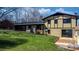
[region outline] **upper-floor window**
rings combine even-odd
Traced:
[[[57,18],[56,20],[55,18],[54,23],[57,24],[58,22]]]
[[[67,19],[63,19],[63,23],[71,23],[71,19],[69,18]]]
[[[52,23],[50,22],[52,21],[48,20],[48,24]]]

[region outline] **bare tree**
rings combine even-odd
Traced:
[[[4,8],[0,8],[0,19],[7,19],[15,21],[19,23],[23,22],[27,23],[25,22],[33,22],[40,21],[42,17],[40,16],[42,16],[36,8],[31,8],[17,7],[18,8],[14,7],[2,7]]]
[[[11,7],[2,9],[3,11],[0,17],[1,18],[13,11],[17,9],[18,8],[9,8]],[[5,11],[4,12],[4,10],[5,10]]]

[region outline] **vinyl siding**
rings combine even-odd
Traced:
[[[63,24],[63,28],[71,28],[71,23],[66,23],[68,24]]]
[[[51,20],[51,28],[54,28],[54,20]]]
[[[72,19],[72,28],[75,27],[76,27],[76,19]]]
[[[58,20],[58,28],[62,28],[63,22],[63,17],[61,15]]]
[[[58,28],[62,28],[62,20],[58,20]]]

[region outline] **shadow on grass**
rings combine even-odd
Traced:
[[[0,39],[0,48],[9,48],[14,47],[18,45],[20,45],[27,42],[27,39],[23,39],[17,38],[15,39],[7,39],[9,40],[5,39]]]

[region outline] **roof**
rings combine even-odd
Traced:
[[[57,15],[65,15],[76,16],[77,18],[78,15],[74,13],[64,12],[57,12],[53,13],[53,14],[42,19],[43,20],[49,17]]]
[[[15,25],[41,25],[45,23],[41,21],[39,22],[28,22],[18,23],[13,24]]]

